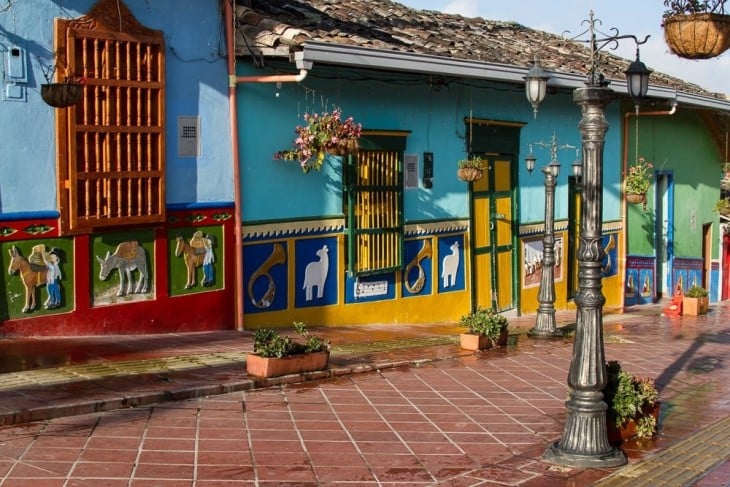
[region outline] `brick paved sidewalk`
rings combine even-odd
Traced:
[[[504,350],[476,354],[460,351],[455,339],[458,329],[452,326],[413,327],[397,325],[322,330],[333,342],[332,367],[326,374],[284,378],[265,384],[247,378],[243,364],[251,335],[233,332],[146,337],[84,338],[62,343],[50,339],[0,340],[0,356],[10,357],[5,366],[35,359],[25,367],[53,367],[0,374],[0,403],[5,423],[39,421],[0,429],[0,485],[153,485],[288,485],[337,485],[336,481],[350,480],[355,485],[583,485],[602,479],[603,485],[727,485],[728,430],[722,421],[729,417],[727,358],[730,328],[726,321],[728,305],[720,304],[707,317],[666,319],[646,307],[639,312],[605,317],[606,358],[620,361],[626,370],[657,379],[663,404],[658,437],[649,441],[623,444],[631,465],[617,470],[568,469],[540,461],[546,446],[561,436],[565,415],[566,375],[572,348],[570,340],[532,341],[523,334],[535,316],[513,319],[513,345]],[[302,384],[303,378],[330,378]]]

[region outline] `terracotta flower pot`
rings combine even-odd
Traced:
[[[323,370],[328,367],[329,351],[323,351],[317,352],[293,355],[281,358],[273,357],[261,357],[260,355],[252,353],[247,354],[246,361],[247,373],[254,376],[267,378]]]
[[[472,334],[468,333],[464,333],[460,335],[460,345],[462,349],[474,351],[483,350],[492,348],[492,341],[485,335]],[[508,339],[509,333],[507,329],[506,329],[501,332],[500,336],[497,340],[496,346],[499,347],[506,346]]]
[[[619,427],[616,426],[614,421],[610,417],[607,421],[607,431],[609,443],[617,445],[628,439],[633,438],[637,433],[635,420],[629,420]],[[652,415],[657,423],[658,425],[658,420],[661,403],[658,401],[643,413]]]

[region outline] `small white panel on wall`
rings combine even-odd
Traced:
[[[178,116],[178,157],[196,157],[200,156],[200,117],[196,116]]]
[[[404,189],[411,189],[418,188],[419,182],[418,159],[418,155],[412,154],[405,154],[404,157],[405,174],[404,181]]]

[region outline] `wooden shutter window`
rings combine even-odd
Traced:
[[[402,268],[403,254],[403,219],[402,164],[405,139],[404,133],[375,132],[369,136],[365,135],[359,152],[347,158],[349,165],[347,173],[348,211],[348,267],[350,275],[363,276],[393,271]]]
[[[82,80],[83,98],[74,106],[58,112],[60,194],[62,229],[70,233],[78,233],[102,227],[160,222],[165,220],[164,59],[164,40],[162,34],[139,25],[126,8],[121,10],[121,21],[117,12],[117,3],[113,1],[113,10],[109,12],[109,1],[103,1],[79,20],[56,20],[56,37],[57,55],[64,58],[67,75]],[[64,74],[57,69],[57,77]]]

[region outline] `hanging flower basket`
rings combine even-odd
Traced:
[[[665,40],[671,51],[678,56],[689,59],[705,59],[717,57],[725,51],[730,48],[730,15],[711,13],[697,13],[684,15],[673,15],[666,18],[663,23]]]
[[[71,83],[50,83],[50,84],[41,84],[41,95],[43,100],[49,105],[58,108],[63,108],[71,106],[77,103],[81,98],[83,91],[81,84]]]
[[[635,204],[645,203],[646,201],[646,193],[626,193],[626,199],[628,203]]]
[[[297,136],[294,140],[294,148],[287,150],[279,151],[274,154],[274,160],[298,161],[302,170],[305,174],[312,169],[320,171],[325,158],[325,153],[336,155],[344,155],[356,152],[359,148],[358,140],[362,132],[362,127],[360,123],[355,123],[351,116],[343,120],[341,108],[335,107],[331,113],[327,112],[308,114],[304,114],[305,125],[296,127],[295,132]]]
[[[345,138],[338,141],[330,151],[334,155],[343,156],[349,154],[356,153],[359,149],[359,143],[357,138]]]
[[[460,180],[467,182],[471,182],[476,181],[482,178],[483,172],[481,169],[473,167],[467,167],[463,168],[459,168],[457,171],[457,175]]]

